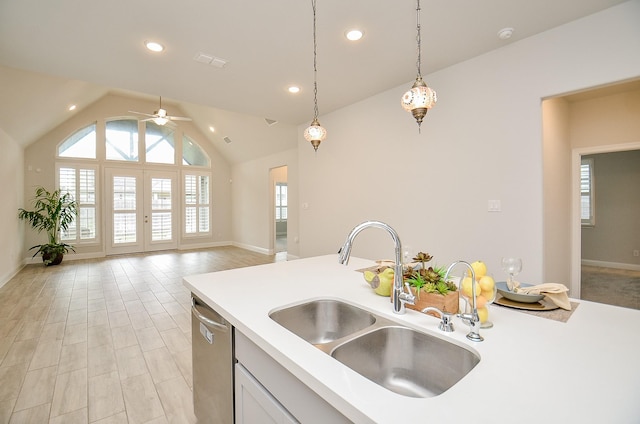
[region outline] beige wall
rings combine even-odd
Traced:
[[[294,257],[298,255],[298,209],[293,206],[298,205],[298,167],[297,150],[293,149],[256,160],[235,165],[232,170],[232,182],[233,240],[236,245],[263,253],[272,253],[274,239],[273,183],[270,174],[271,169],[287,165],[286,179],[288,183],[288,221],[287,225],[288,241],[287,251],[289,255]]]
[[[571,148],[569,140],[569,104],[564,98],[553,98],[542,102],[543,118],[543,219],[544,243],[543,253],[544,263],[544,281],[561,283],[568,286],[571,278],[570,272],[571,210],[571,169]]]
[[[25,149],[25,172],[24,195],[26,200],[32,198],[35,186],[42,185],[49,188],[55,188],[55,178],[56,148],[59,143],[77,130],[98,121],[98,129],[104,128],[104,118],[130,116],[129,110],[153,110],[157,105],[151,102],[110,94],[98,100],[43,136]],[[185,249],[231,243],[231,211],[230,166],[191,122],[180,122],[175,133],[184,132],[198,143],[207,153],[211,160],[212,186],[212,233],[211,237],[195,238],[179,238],[179,248]],[[103,238],[99,244],[87,246],[75,245],[78,257],[100,256],[105,254],[105,244]],[[39,236],[29,229],[25,232],[26,246],[36,245],[42,241],[43,235]],[[104,166],[129,166],[130,164],[116,164],[112,162],[96,161],[100,167],[99,178],[102,186]],[[176,167],[169,167],[158,165],[148,165],[154,169],[179,169]],[[104,235],[104,219],[102,219],[101,235]],[[104,203],[104,190],[102,190],[102,199]],[[99,138],[98,145],[104,141]],[[139,169],[141,165],[132,165]],[[26,258],[28,253],[23,252]]]
[[[2,247],[0,257],[0,287],[6,283],[22,266],[24,243],[23,235],[24,225],[17,219],[18,208],[24,207],[24,200],[22,191],[24,170],[23,149],[0,128],[0,175],[2,199],[0,203],[0,231],[2,242]]]
[[[440,265],[456,259],[485,260],[496,277],[505,278],[498,264],[502,255],[516,255],[524,258],[522,281],[538,282],[544,279],[543,174],[542,116],[541,99],[586,88],[640,76],[640,30],[636,17],[640,15],[640,2],[627,2],[605,11],[511,44],[500,49],[426,76],[424,80],[438,92],[439,104],[426,116],[420,135],[413,119],[399,107],[399,100],[412,81],[320,118],[329,135],[316,154],[302,137],[305,124],[299,127],[300,204],[309,206],[300,210],[300,252],[302,257],[335,253],[352,227],[367,219],[381,219],[395,227],[405,245],[432,253]],[[389,236],[373,229],[370,236],[362,232],[354,246],[353,255],[374,259],[390,257],[393,252]],[[501,200],[502,212],[487,212],[488,200]]]
[[[582,258],[589,263],[620,266],[631,265],[640,270],[640,257],[633,257],[633,250],[640,250],[640,150],[605,153],[594,155],[586,155],[582,157],[594,158],[595,225],[591,227],[582,228]]]

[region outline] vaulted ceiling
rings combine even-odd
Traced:
[[[69,117],[68,105],[76,104],[80,109],[111,92],[155,101],[161,95],[171,114],[188,114],[231,163],[251,159],[268,150],[251,148],[262,141],[260,136],[266,125],[265,118],[294,128],[313,119],[313,56],[311,0],[236,1],[154,0],[91,2],[76,0],[0,0],[0,128],[21,144],[26,146]],[[416,73],[416,0],[317,0],[318,97],[321,116],[395,86],[411,83]],[[423,75],[427,74],[618,4],[622,0],[421,0]],[[194,60],[200,53],[226,60],[222,68]],[[364,37],[355,43],[345,40],[344,31],[356,27],[364,31]],[[145,50],[144,40],[156,40],[166,47],[160,55]],[[514,27],[513,37],[505,41],[497,36],[499,29]],[[295,95],[286,92],[289,85],[298,85],[302,91]],[[221,138],[226,136],[241,144],[230,148]],[[274,150],[297,146],[293,139],[287,145],[279,144]],[[217,128],[215,133],[208,131],[209,125]]]

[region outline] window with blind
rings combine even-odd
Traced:
[[[184,178],[184,229],[186,235],[204,235],[210,233],[210,175],[203,173],[185,173]]]
[[[69,166],[65,165],[58,168],[58,186],[62,192],[69,192],[77,202],[78,206],[78,212],[73,223],[70,224],[67,231],[60,234],[60,239],[71,244],[85,242],[94,242],[97,238],[97,182],[96,178],[97,174],[96,168],[81,166]]]
[[[275,217],[277,221],[287,221],[287,183],[276,183],[275,192]]]
[[[581,159],[580,177],[581,207],[581,220],[582,226],[595,226],[594,200],[595,197],[594,192],[594,179],[593,174],[594,162],[592,158],[585,158]]]

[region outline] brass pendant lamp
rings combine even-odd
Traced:
[[[421,43],[420,6],[420,0],[417,0],[417,6],[416,10],[417,20],[417,76],[412,88],[403,95],[401,102],[403,108],[407,111],[412,113],[418,125],[420,131],[421,124],[429,109],[433,107],[437,101],[436,92],[427,85],[422,78],[421,73]]]
[[[318,120],[317,84],[317,52],[316,29],[316,0],[312,0],[313,20],[313,46],[314,86],[314,118],[309,127],[304,132],[304,138],[311,143],[316,153],[320,144],[326,137],[327,133],[326,129],[321,126]]]

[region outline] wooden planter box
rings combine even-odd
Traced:
[[[415,305],[406,304],[407,308],[419,311],[427,307],[434,307],[444,312],[455,314],[459,312],[459,292],[457,291],[448,293],[447,295],[442,295],[438,293],[429,293],[422,291],[420,294],[419,298],[415,291],[415,288],[411,287],[412,292],[416,297]],[[435,316],[439,318],[438,314],[430,312],[428,314]]]

